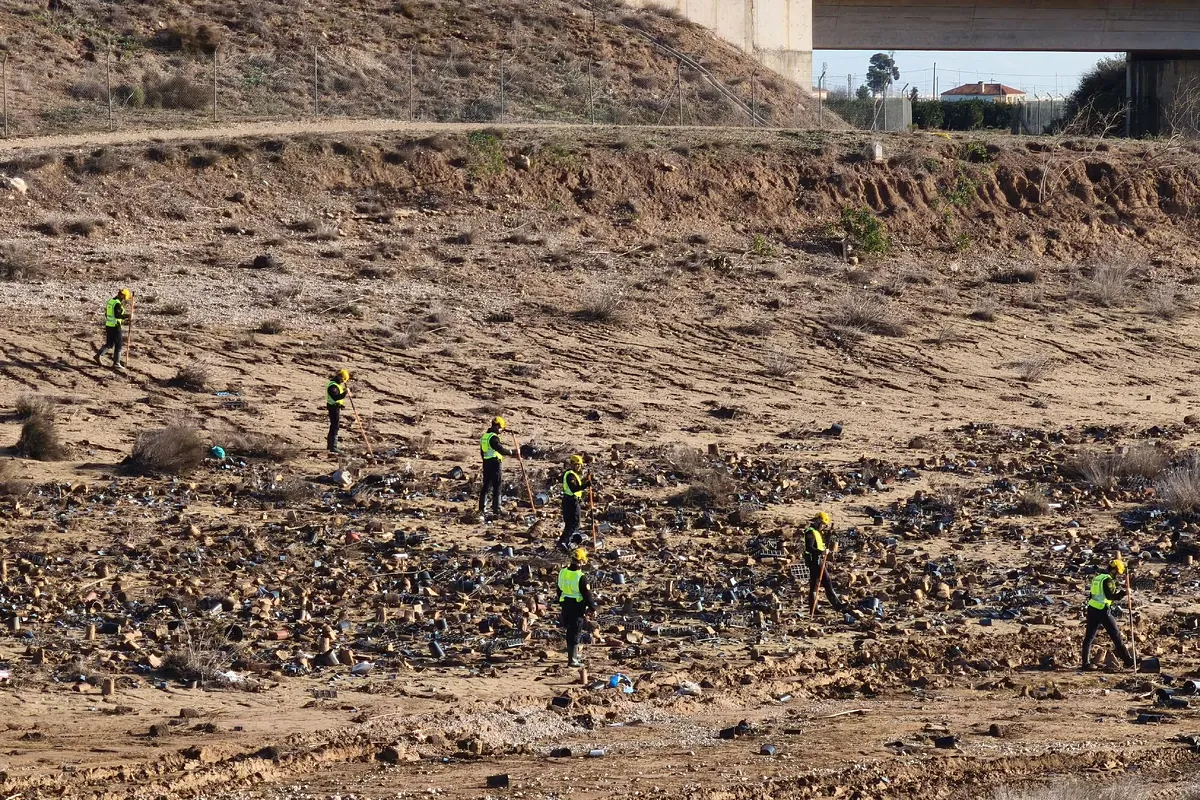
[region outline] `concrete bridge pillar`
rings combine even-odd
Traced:
[[[812,87],[813,0],[626,0],[627,4],[637,7],[657,7],[675,10],[691,21],[710,29],[716,35],[752,55],[765,67],[795,82],[806,90]]]
[[[1127,134],[1134,137],[1183,135],[1194,136],[1200,133],[1200,51],[1180,52],[1129,52],[1127,60],[1129,114],[1127,120]]]

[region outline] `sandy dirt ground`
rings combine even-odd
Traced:
[[[1194,167],[1190,151],[1058,142],[1064,189],[1032,201],[1005,192],[1050,157],[1005,138],[989,165],[962,158],[965,141],[890,136],[888,164],[861,163],[861,136],[763,131],[436,128],[357,123],[0,144],[0,171],[27,180],[28,194],[4,193],[0,240],[11,321],[0,343],[2,442],[16,446],[32,412],[67,449],[59,461],[5,455],[0,516],[5,729],[0,732],[5,797],[131,797],[985,797],[1005,787],[1093,780],[1145,796],[1187,797],[1196,769],[1196,516],[1185,491],[1200,423],[1195,399],[1194,222],[1178,194]],[[565,666],[553,595],[560,467],[569,453],[582,452],[597,480],[593,573],[601,599],[585,676]],[[1140,657],[1160,659],[1159,673],[1124,672],[1101,637],[1094,672],[1077,672],[1085,585],[1118,551],[1132,564]],[[506,519],[476,520],[479,434],[498,412],[523,444],[533,510],[516,459],[506,461]],[[809,614],[798,532],[817,509],[833,513],[839,548],[829,567],[852,610]],[[141,436],[174,424],[229,452],[177,475],[140,473],[127,461]],[[129,373],[92,363],[105,299],[127,284],[136,296]],[[365,434],[345,429],[342,457],[325,454],[321,393],[330,372],[346,365]],[[844,207],[874,209],[892,238],[889,253],[850,264],[835,244]],[[618,672],[632,679],[632,695],[606,685]]]

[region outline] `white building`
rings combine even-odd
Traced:
[[[1023,101],[1026,92],[998,83],[987,83],[982,82],[966,84],[941,93],[940,99],[945,102],[951,102],[977,100],[996,103],[1013,103]]]

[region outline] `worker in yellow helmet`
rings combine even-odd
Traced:
[[[569,566],[559,572],[557,583],[561,608],[561,622],[565,630],[567,647],[568,665],[572,667],[583,667],[583,661],[579,651],[580,638],[586,617],[596,608],[584,570],[588,560],[587,551],[583,548],[577,548],[571,554]]]
[[[584,494],[592,484],[591,474],[583,472],[583,458],[579,455],[571,455],[567,469],[564,473],[562,485],[562,510],[564,525],[563,532],[558,541],[558,547],[566,552],[572,545],[577,545],[582,541],[578,536],[581,513],[581,505]]]
[[[846,605],[839,597],[834,586],[828,563],[828,552],[825,537],[833,532],[831,515],[822,510],[813,517],[804,534],[804,559],[809,571],[809,581],[808,604],[810,609],[814,606],[818,584],[824,589],[830,604],[837,612],[845,611]]]
[[[124,346],[124,328],[130,323],[132,294],[128,288],[122,288],[114,297],[108,300],[105,306],[105,344],[94,354],[94,361],[98,364],[102,364],[102,356],[111,349],[113,353],[113,367],[119,371],[123,370],[122,357]]]
[[[487,497],[490,491],[492,498],[492,514],[498,519],[501,515],[502,458],[513,455],[512,451],[505,446],[500,435],[508,426],[504,418],[497,416],[493,420],[491,425],[481,438],[480,445],[483,467],[483,474],[478,509],[479,517],[483,517]]]
[[[340,425],[340,415],[349,394],[349,388],[350,372],[344,368],[337,371],[329,380],[326,387],[325,396],[326,406],[329,417],[329,428],[327,438],[327,448],[330,453],[339,453],[338,440]]]
[[[1114,648],[1126,667],[1131,669],[1134,665],[1134,660],[1126,647],[1111,611],[1112,602],[1125,598],[1126,592],[1122,590],[1112,576],[1124,576],[1127,567],[1118,556],[1110,564],[1110,572],[1102,572],[1093,578],[1090,584],[1086,613],[1086,629],[1083,642],[1082,661],[1082,670],[1090,669],[1090,650],[1099,628],[1103,627],[1113,642]]]

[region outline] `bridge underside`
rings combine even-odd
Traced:
[[[671,8],[758,58],[767,67],[805,87],[812,86],[812,49],[885,50],[974,50],[1130,52],[1129,90],[1131,135],[1179,132],[1181,126],[1194,130],[1200,115],[1200,76],[1200,0],[625,0],[629,5]]]
[[[1200,41],[1200,1],[1183,0],[812,0],[814,48],[823,49],[1079,51],[1194,51]]]

